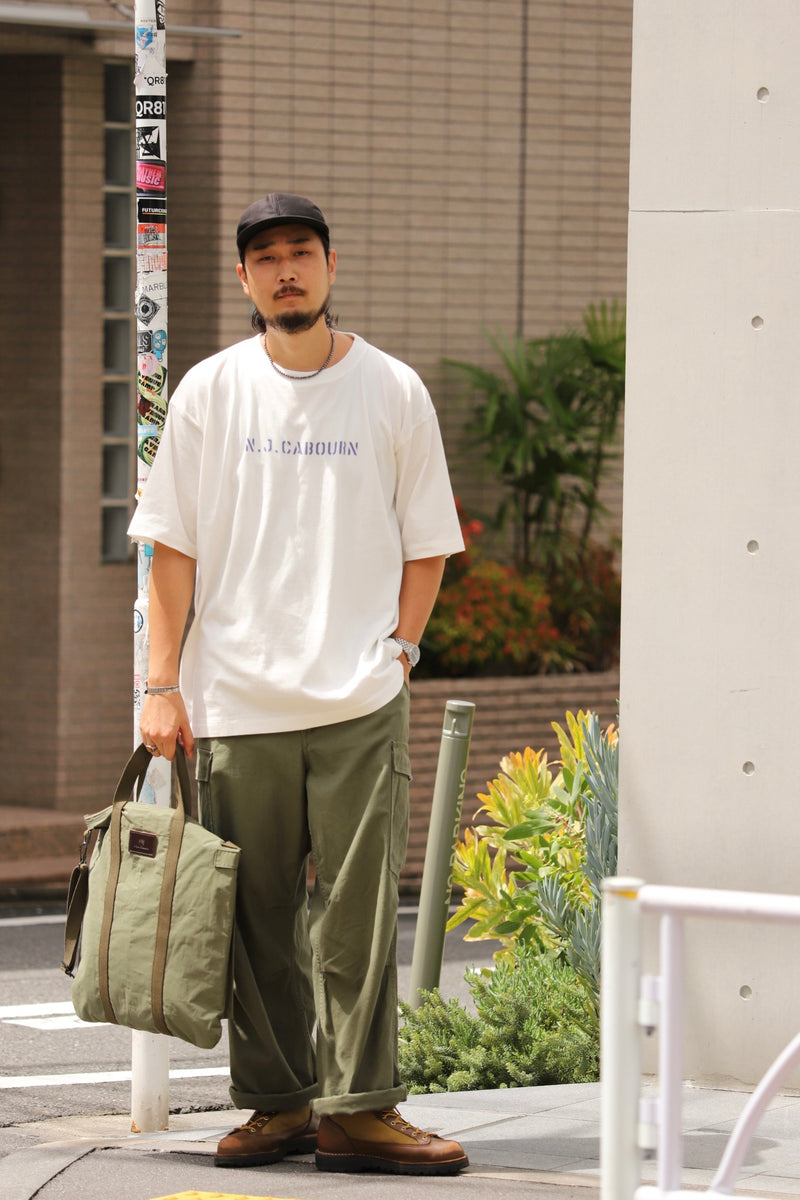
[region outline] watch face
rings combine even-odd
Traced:
[[[403,639],[396,638],[396,640],[404,652],[411,667],[416,666],[420,658],[420,651],[418,646]]]

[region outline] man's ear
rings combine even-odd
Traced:
[[[250,294],[246,271],[242,263],[238,262],[236,268],[237,274],[240,280],[245,295],[250,299]]]
[[[329,280],[330,284],[334,283],[336,275],[336,268],[337,254],[335,249],[330,249],[328,255],[328,260]]]

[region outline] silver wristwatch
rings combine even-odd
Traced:
[[[401,648],[405,654],[411,668],[415,667],[420,660],[421,654],[419,646],[402,638],[394,636],[393,639]]]

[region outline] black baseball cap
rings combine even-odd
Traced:
[[[299,195],[288,193],[274,192],[252,203],[243,213],[238,224],[236,239],[240,257],[243,258],[245,249],[250,240],[261,230],[278,224],[301,223],[309,226],[319,233],[327,248],[330,240],[329,228],[321,210],[308,199]]]

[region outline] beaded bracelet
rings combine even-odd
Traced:
[[[146,694],[155,695],[159,695],[172,693],[176,693],[180,691],[180,685],[173,685],[175,686],[157,687],[152,687],[148,686],[146,689]]]

